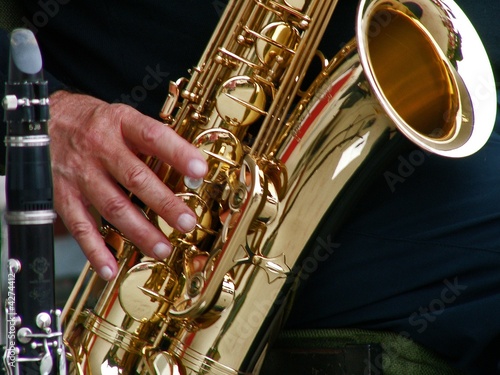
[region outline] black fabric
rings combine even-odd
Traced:
[[[498,25],[497,18],[500,13],[500,2],[492,0],[478,2],[474,0],[457,0],[457,3],[467,15],[472,22],[476,30],[482,39],[492,64],[498,88],[498,82],[500,82],[500,34],[498,31]]]
[[[196,64],[221,14],[225,1],[221,0],[199,2],[181,0],[165,2],[160,0],[128,1],[110,0],[106,1],[90,0],[22,0],[28,11],[21,23],[33,29],[42,47],[45,65],[60,81],[110,102],[123,101],[156,118],[166,94],[168,81],[187,75],[187,70]],[[473,21],[485,44],[496,71],[500,71],[500,38],[493,15],[500,13],[500,3],[493,1],[482,2],[482,7],[472,0],[460,0],[460,4]],[[323,41],[323,45],[331,54],[352,38],[357,1],[339,1],[328,35]]]
[[[317,237],[335,243],[339,246],[327,262],[318,262],[317,267],[307,278],[303,289],[296,301],[288,323],[288,328],[310,328],[353,327],[370,330],[382,330],[396,332],[434,350],[453,365],[474,374],[497,375],[500,356],[500,323],[498,316],[500,309],[500,241],[498,235],[500,224],[500,199],[498,190],[500,171],[500,137],[496,132],[484,149],[469,158],[458,160],[451,160],[427,155],[415,150],[400,155],[387,171],[396,174],[408,165],[414,169],[392,189],[382,174],[359,204],[354,207],[350,219],[337,234],[331,231],[335,223],[325,224]],[[418,166],[410,164],[410,160],[422,162]]]
[[[500,136],[495,133],[485,148],[477,154],[464,160],[449,160],[412,150],[399,156],[386,172],[405,173],[403,181],[390,185],[384,173],[352,213],[352,217],[340,233],[332,233],[328,224],[322,228],[320,236],[333,236],[341,246],[330,260],[319,265],[317,272],[311,274],[291,316],[290,327],[351,327],[393,331],[409,337],[433,350],[455,366],[475,374],[497,375],[500,349],[500,254],[500,203],[498,187],[500,183]],[[20,23],[33,29],[40,43],[46,69],[67,86],[96,96],[110,102],[123,101],[155,117],[165,97],[168,81],[184,75],[197,61],[210,36],[224,5],[223,1],[165,0],[23,0],[26,12]],[[485,41],[498,80],[500,69],[500,36],[497,25],[500,1],[458,0]],[[351,38],[356,1],[339,1],[332,30],[322,42],[335,51]],[[4,74],[7,55],[3,35],[0,66]]]
[[[334,224],[325,224],[317,236],[334,242],[340,247],[328,261],[318,264],[318,268],[308,277],[291,313],[287,328],[309,328],[354,327],[362,329],[395,332],[433,350],[452,365],[471,374],[500,375],[500,323],[498,316],[500,309],[500,240],[498,234],[500,226],[500,122],[497,117],[494,133],[485,147],[473,156],[458,160],[434,156],[415,149],[400,154],[390,166],[379,176],[366,195],[352,210],[350,219],[337,234],[332,231]],[[464,0],[458,2],[474,24],[486,47],[493,66],[498,86],[500,67],[500,34],[496,26],[496,18],[500,10],[500,2],[480,2]],[[396,180],[387,177],[398,176]]]
[[[168,82],[188,75],[188,70],[196,64],[213,31],[225,5],[225,0],[206,2],[180,0],[176,1],[147,0],[143,1],[57,0],[22,0],[25,12],[21,19],[15,23],[32,30],[35,34],[41,49],[45,70],[53,74],[48,76],[52,92],[63,87],[92,95],[109,102],[123,102],[156,119],[167,94]],[[7,73],[8,37],[3,31],[0,35],[1,69],[2,75]],[[4,174],[5,156],[5,147],[2,142],[0,149],[0,172]],[[4,139],[5,127],[1,127],[0,138]],[[3,111],[0,107],[0,115],[3,120]],[[3,84],[0,93],[3,98]]]
[[[223,10],[226,0],[216,0],[208,2],[185,1],[181,0],[165,2],[160,0],[135,1],[63,0],[21,0],[27,12],[17,23],[34,31],[41,46],[45,68],[66,85],[98,97],[109,102],[124,102],[151,116],[156,117],[165,97],[169,81],[187,75],[187,71],[196,64]],[[496,71],[500,71],[500,37],[496,30],[493,14],[498,14],[500,3],[489,1],[479,8],[472,0],[462,0],[458,2],[471,17],[484,41]],[[331,55],[353,37],[354,19],[357,1],[339,1],[329,32],[321,44]],[[8,54],[2,46],[3,61]]]
[[[23,22],[35,31],[41,47],[46,68],[67,85],[110,102],[125,102],[152,116],[156,117],[166,96],[169,81],[187,75],[188,70],[196,64],[213,31],[223,9],[223,1],[209,1],[178,0],[174,1],[150,0],[139,1],[129,0],[70,0],[22,0],[28,12]],[[41,3],[47,4],[44,8]]]

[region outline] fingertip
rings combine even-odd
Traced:
[[[106,266],[101,267],[98,272],[99,276],[106,281],[108,281],[112,280],[115,276],[115,274],[111,267],[110,267],[106,265]]]
[[[115,278],[117,273],[117,266],[116,261],[113,255],[111,254],[106,246],[102,247],[97,246],[90,251],[88,249],[82,248],[83,251],[92,266],[92,267],[99,277],[106,281],[109,281]]]
[[[206,162],[202,160],[198,159],[193,159],[189,161],[188,166],[188,170],[189,174],[193,177],[201,177],[205,176],[208,170],[208,167]]]
[[[158,242],[153,248],[153,253],[157,259],[162,260],[168,257],[169,257],[172,252],[172,249],[170,245],[163,242]]]
[[[192,231],[195,227],[197,222],[196,217],[186,213],[182,213],[177,220],[177,226],[184,232],[188,232]]]

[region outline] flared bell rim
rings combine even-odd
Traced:
[[[463,157],[473,154],[483,147],[489,138],[494,127],[496,115],[496,92],[492,68],[482,41],[464,12],[451,0],[437,2],[424,0],[415,0],[411,2],[402,2],[394,0],[360,0],[356,22],[356,37],[358,45],[358,51],[364,72],[374,94],[387,114],[402,133],[418,146],[430,152],[447,157]],[[404,120],[388,99],[379,81],[371,60],[369,48],[371,17],[382,9],[390,9],[396,12],[402,12],[411,17],[416,26],[422,29],[431,42],[442,64],[446,68],[457,95],[457,105],[452,133],[445,137],[433,137],[418,131]]]

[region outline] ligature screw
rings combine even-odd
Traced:
[[[2,103],[3,108],[7,111],[12,110],[16,110],[19,105],[23,106],[26,102],[22,99],[18,99],[15,95],[6,95],[3,100]]]
[[[36,99],[18,98],[14,95],[6,95],[3,100],[2,103],[4,110],[8,111],[12,110],[16,110],[19,106],[46,105],[50,104],[48,98],[42,99]]]

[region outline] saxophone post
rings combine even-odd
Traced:
[[[171,83],[160,117],[206,156],[210,171],[202,181],[185,178],[154,157],[144,157],[146,164],[198,215],[197,227],[188,234],[179,233],[131,193],[130,198],[148,219],[162,230],[174,247],[170,258],[159,261],[147,257],[114,227],[104,224],[102,234],[120,267],[116,279],[104,283],[89,265],[85,267],[63,312],[70,373],[83,374],[255,374],[274,331],[280,328],[297,275],[323,218],[332,214],[341,226],[342,218],[372,165],[387,156],[401,133],[424,150],[448,157],[466,157],[483,146],[492,131],[496,109],[495,97],[484,100],[473,95],[479,84],[494,88],[492,69],[478,36],[462,10],[451,0],[418,0],[410,2],[391,0],[361,0],[356,17],[356,36],[329,60],[317,49],[338,1],[292,0],[277,1],[231,0],[191,76]],[[302,88],[309,66],[319,56],[323,67],[311,84]]]

